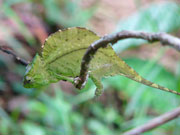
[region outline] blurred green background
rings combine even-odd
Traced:
[[[64,82],[53,84],[46,88],[40,90],[36,89],[27,89],[22,86],[22,81],[25,71],[25,67],[15,62],[12,57],[0,51],[0,135],[118,135],[132,128],[145,123],[151,119],[160,115],[179,106],[180,100],[179,96],[157,90],[137,83],[124,77],[118,76],[102,79],[105,91],[102,96],[98,98],[94,98],[94,93],[95,87],[90,79],[86,86],[82,91],[78,91],[70,83]],[[167,32],[180,37],[180,5],[177,1],[157,0],[128,0],[124,1],[112,0],[19,0],[0,0],[0,45],[7,49],[12,50],[26,60],[31,61],[33,57],[37,52],[41,52],[41,46],[48,35],[60,29],[77,26],[87,27],[100,35],[104,35],[108,33],[113,33],[122,30],[139,30],[153,32]],[[142,40],[125,40],[119,42],[113,46],[118,55],[122,58],[141,75],[147,79],[172,89],[180,90],[180,54],[176,50],[166,47],[162,47],[159,43],[149,44]],[[178,118],[151,131],[144,133],[144,135],[180,135],[180,119]]]

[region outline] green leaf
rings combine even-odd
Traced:
[[[180,18],[179,14],[180,10],[180,6],[177,4],[173,2],[164,2],[166,3],[152,4],[150,7],[141,9],[135,14],[122,21],[120,21],[116,29],[116,32],[118,32],[122,30],[135,30],[151,32],[171,32],[179,29],[180,27]],[[144,41],[146,40],[134,39],[130,39],[126,40],[120,41],[118,43],[113,46],[114,50],[118,53],[130,47],[137,46],[148,42]]]
[[[84,26],[88,20],[92,17],[95,11],[96,7],[94,6],[90,8],[83,9],[80,5],[80,1],[79,0],[75,2],[68,0],[64,1],[66,0],[59,1],[55,0],[44,0],[43,3],[46,9],[46,15],[49,19],[49,20],[65,27],[80,26]]]
[[[33,135],[31,134],[36,135],[46,135],[44,130],[43,127],[41,127],[36,124],[29,122],[23,122],[22,125],[22,129],[24,133],[24,135]]]

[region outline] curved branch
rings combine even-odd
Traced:
[[[13,56],[13,57],[15,60],[16,61],[21,64],[25,66],[26,66],[30,63],[29,62],[23,59],[18,56],[13,52],[10,50],[6,49],[1,46],[0,45],[0,50],[3,52]]]
[[[88,48],[84,56],[83,57],[81,64],[81,68],[80,75],[76,80],[75,82],[76,88],[81,89],[86,80],[87,76],[88,76],[88,72],[89,64],[94,55],[97,51],[98,49],[102,47],[106,47],[108,43],[112,43],[113,44],[120,40],[125,39],[131,38],[142,39],[146,40],[150,42],[154,42],[159,41],[164,45],[168,45],[175,48],[176,50],[180,51],[180,39],[165,33],[150,33],[146,32],[130,31],[122,31],[115,34],[112,34],[105,36],[91,44]]]
[[[157,127],[162,125],[163,124],[167,123],[167,122],[176,118],[180,115],[180,107],[179,107],[175,109],[162,115],[158,117],[153,119],[147,123],[143,125],[133,129],[124,133],[123,135],[138,135],[145,132]]]

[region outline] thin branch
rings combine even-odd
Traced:
[[[0,49],[1,51],[10,55],[14,57],[12,58],[16,59],[14,60],[21,64],[25,66],[26,66],[30,63],[29,62],[23,59],[18,56],[13,52],[10,50],[6,49],[1,46],[0,45]]]
[[[91,60],[99,48],[104,47],[106,47],[108,43],[112,43],[113,44],[120,40],[131,38],[142,39],[146,40],[150,42],[154,42],[159,41],[164,45],[167,45],[173,47],[177,50],[180,51],[180,39],[165,33],[150,33],[146,32],[130,31],[122,31],[115,34],[112,34],[105,36],[91,44],[88,48],[84,56],[83,57],[81,64],[81,68],[80,75],[75,81],[75,84],[77,88],[81,89],[85,83],[86,79],[88,75],[88,72],[89,64]]]
[[[123,135],[138,135],[145,132],[157,127],[162,125],[166,123],[171,120],[175,119],[176,118],[180,115],[180,107],[179,107],[175,109],[162,115],[158,117],[153,119],[147,123],[143,125],[133,129],[124,133]]]

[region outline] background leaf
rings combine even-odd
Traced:
[[[155,3],[150,6],[151,7],[141,9],[135,14],[122,21],[120,21],[116,29],[116,33],[117,32],[124,30],[135,30],[149,32],[169,32],[176,31],[180,26],[180,18],[179,14],[180,10],[180,6],[173,2],[164,2],[166,3],[161,3],[157,4]],[[113,46],[114,50],[118,53],[130,47],[137,46],[146,43],[146,41],[139,39],[127,39],[129,40],[120,41],[116,44]]]

